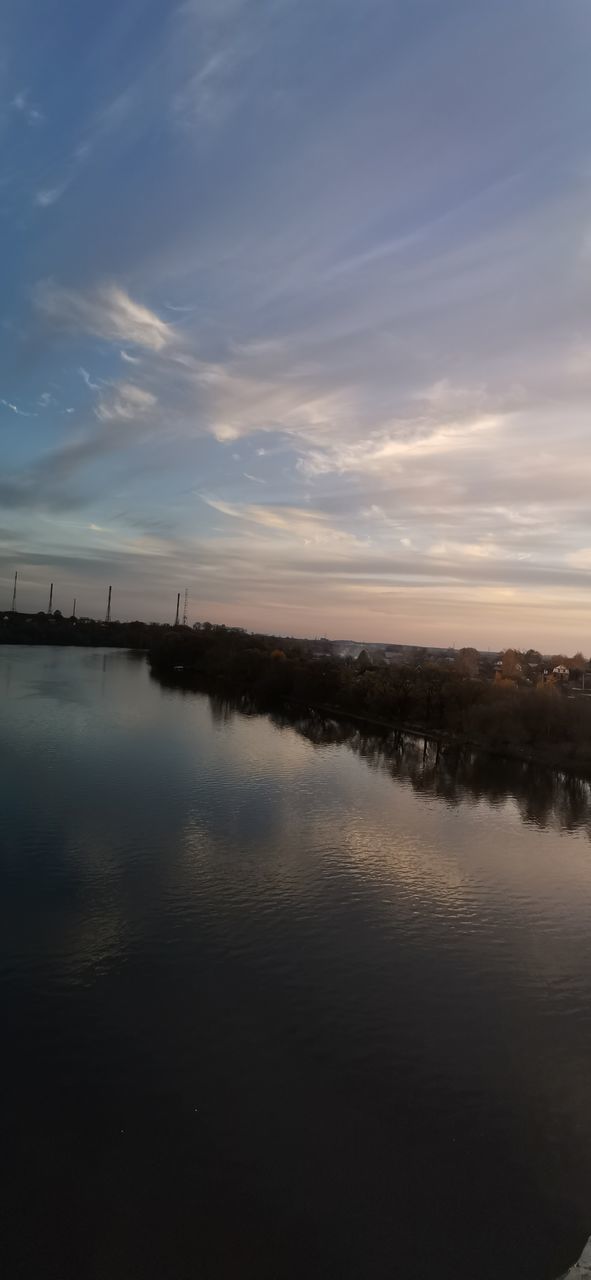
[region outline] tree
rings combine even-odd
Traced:
[[[470,647],[463,647],[458,652],[455,659],[455,668],[459,675],[464,677],[473,678],[478,676],[480,663],[478,651],[474,648]]]
[[[359,654],[355,662],[355,666],[359,672],[364,672],[372,667],[372,664],[366,649],[362,649]]]
[[[501,670],[504,678],[514,680],[519,678],[522,673],[522,669],[521,656],[519,652],[513,649],[509,648],[502,655],[502,666]]]

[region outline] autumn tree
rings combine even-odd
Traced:
[[[502,665],[501,669],[503,677],[509,679],[517,680],[522,673],[521,653],[509,647],[502,655]]]

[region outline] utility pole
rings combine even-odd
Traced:
[[[107,609],[105,619],[106,624],[110,624],[111,620],[111,607],[112,587],[110,584],[108,590],[108,594]]]
[[[177,600],[176,611],[175,622],[174,624],[176,628],[179,624],[180,604],[180,591],[177,595]]]
[[[16,601],[17,585],[18,571],[15,571],[14,579],[14,583],[12,597],[12,601],[11,612],[14,613],[16,612]]]
[[[50,583],[50,588],[48,608],[48,615],[51,616],[52,612],[53,597],[54,583]]]
[[[185,588],[184,598],[183,621],[183,625],[185,628],[188,624],[188,588]]]

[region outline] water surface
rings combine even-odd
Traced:
[[[206,697],[162,689],[135,654],[2,647],[0,651],[0,994],[3,1024],[1,1117],[4,1190],[0,1205],[0,1256],[3,1276],[117,1280],[210,1277],[403,1277],[407,1280],[552,1280],[578,1256],[591,1229],[591,804],[589,786],[482,758],[434,762],[417,744],[392,744],[313,720],[290,725],[221,708]]]

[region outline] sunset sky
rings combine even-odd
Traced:
[[[2,276],[0,399],[0,608],[8,607],[16,568],[21,609],[45,608],[52,579],[57,608],[101,614],[112,582],[114,616],[173,620],[177,592],[189,588],[191,620],[206,619],[282,633],[437,644],[518,645],[591,652],[591,2],[585,0],[105,0],[3,0],[0,81]]]

